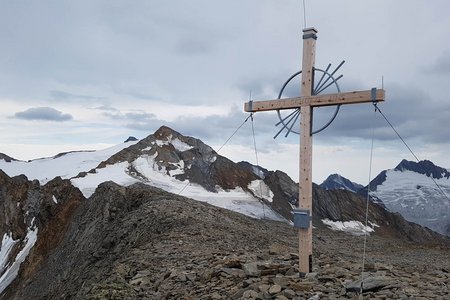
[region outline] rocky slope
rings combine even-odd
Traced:
[[[366,199],[362,196],[346,190],[325,190],[313,183],[313,225],[320,226],[326,222],[332,221],[337,222],[358,222],[360,229],[365,223]],[[369,226],[368,230],[373,230],[377,234],[384,236],[394,237],[422,243],[431,243],[442,238],[440,234],[414,223],[406,221],[400,214],[387,211],[384,207],[369,200],[368,215]],[[292,207],[298,206],[298,184],[292,181],[291,177],[280,171],[268,172],[264,180],[267,185],[274,194],[272,208],[287,218],[292,217]],[[361,234],[361,230],[354,232],[354,234]]]
[[[88,201],[76,201],[75,209],[68,213],[69,224],[62,231],[60,242],[50,250],[37,252],[37,244],[32,249],[17,280],[2,295],[1,299],[309,299],[349,299],[355,296],[355,285],[361,274],[363,238],[329,230],[319,222],[314,230],[314,272],[301,279],[296,272],[298,260],[297,253],[298,237],[296,231],[286,223],[255,219],[160,190],[140,183],[127,187],[108,182],[101,185]],[[368,238],[365,289],[367,298],[389,299],[421,296],[428,299],[444,299],[448,294],[450,263],[446,257],[449,248],[444,241],[439,245],[420,245],[402,240],[376,236]],[[69,204],[61,200],[61,208]],[[47,195],[45,186],[40,191]],[[80,192],[71,191],[78,197]],[[58,218],[59,213],[49,219]]]
[[[18,276],[29,277],[48,253],[53,249],[58,246],[65,233],[68,226],[71,222],[71,216],[78,206],[84,199],[80,191],[67,180],[56,178],[42,186],[36,181],[28,181],[25,176],[10,177],[0,170],[0,233],[3,238],[0,256],[0,293]]]

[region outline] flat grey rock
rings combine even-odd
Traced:
[[[378,290],[386,286],[390,285],[395,282],[394,281],[393,279],[386,277],[374,276],[370,276],[363,279],[363,292],[374,291]],[[359,280],[348,283],[345,287],[347,291],[354,292],[359,292],[361,288],[361,279]]]

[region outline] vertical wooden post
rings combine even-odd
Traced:
[[[314,86],[314,72],[317,32],[315,28],[308,28],[303,30],[303,47],[302,64],[301,97],[279,99],[275,100],[258,101],[245,103],[243,111],[250,112],[267,111],[285,109],[300,108],[300,148],[299,199],[298,210],[294,211],[294,226],[299,229],[299,271],[301,276],[306,274],[312,272],[312,119],[313,107],[371,102],[377,102],[384,101],[385,97],[385,91],[376,89],[343,93],[337,93],[321,95],[312,95]]]
[[[299,186],[299,208],[303,210],[308,210],[311,217],[312,215],[312,137],[311,133],[312,129],[312,109],[310,105],[301,107],[300,128],[300,163]],[[303,47],[302,68],[301,91],[302,97],[311,96],[313,87],[314,75],[315,53],[316,49],[317,30],[313,28],[308,28],[303,30]],[[299,229],[299,272],[304,274],[312,272],[312,219],[308,229]]]

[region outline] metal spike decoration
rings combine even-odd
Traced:
[[[292,124],[289,128],[288,132],[285,137],[287,137],[287,136],[292,129],[293,126],[297,119],[300,114],[300,109],[296,109],[288,115],[288,116],[276,123],[276,126],[283,124],[283,126],[282,127],[274,137],[274,140],[291,122]],[[286,122],[286,121],[289,117],[289,121]],[[291,121],[295,118],[294,122]]]
[[[330,84],[328,85],[324,88],[323,87],[331,78],[332,80],[331,84],[335,82],[344,76],[342,75],[341,75],[336,79],[333,78],[333,76],[345,62],[346,61],[342,61],[337,67],[331,74],[328,74],[327,71],[324,71],[324,75],[327,74],[329,75],[323,83],[316,85],[315,86],[314,90],[316,95],[327,88]],[[329,66],[331,65],[330,63]]]
[[[325,91],[330,87],[334,85],[338,93],[340,93],[340,88],[338,82],[343,76],[342,74],[334,78],[335,73],[341,68],[345,61],[343,61],[330,73],[331,64],[328,64],[327,68],[324,70],[316,68],[314,70],[314,74],[318,73],[318,72],[322,73],[319,80],[315,83],[313,88],[312,95],[317,95]],[[274,139],[278,137],[281,132],[286,129],[287,130],[285,136],[286,138],[291,132],[299,135],[299,132],[293,129],[298,120],[300,116],[300,110],[301,109],[297,108],[284,117],[281,114],[280,110],[277,110],[278,117],[280,121],[275,124],[275,126],[281,125],[281,127],[274,137]],[[335,119],[339,111],[340,105],[337,105],[335,111],[333,115],[327,123],[317,130],[311,132],[311,134],[315,134],[320,132],[327,128]],[[283,85],[278,95],[278,99],[280,99],[286,87],[290,81],[302,73],[303,72],[299,71],[292,75]]]

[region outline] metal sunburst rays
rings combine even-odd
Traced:
[[[340,93],[340,88],[337,81],[343,77],[342,74],[335,78],[334,75],[341,67],[346,61],[342,61],[331,73],[329,71],[331,67],[330,63],[325,70],[314,68],[314,78],[316,77],[316,73],[322,73],[317,83],[315,81],[313,87],[312,95],[317,95],[328,89],[330,87],[334,85],[338,93]],[[286,129],[285,138],[291,133],[299,134],[299,132],[293,129],[294,125],[297,124],[297,121],[300,116],[300,107],[292,111],[286,116],[283,117],[280,110],[277,110],[278,117],[280,121],[275,124],[275,126],[281,125],[281,128],[274,137],[275,140],[281,132]],[[327,128],[335,119],[339,111],[340,105],[338,105],[333,115],[329,121],[319,129],[311,132],[311,134],[315,134],[320,132]],[[292,79],[303,73],[300,71],[291,76],[283,85],[278,95],[278,99],[280,99],[286,87]]]

